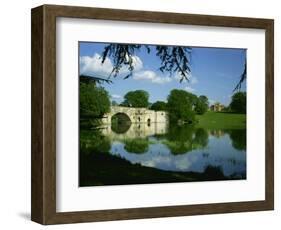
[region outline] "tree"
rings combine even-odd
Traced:
[[[118,106],[118,104],[114,99],[111,103],[112,106]]]
[[[203,114],[208,110],[209,106],[208,98],[206,96],[202,95],[200,96],[199,96],[195,104],[195,110],[197,114]]]
[[[137,108],[143,107],[147,108],[149,105],[149,94],[147,91],[141,90],[137,90],[135,91],[129,91],[124,97],[125,100],[122,103],[123,106],[132,107],[139,107]]]
[[[241,113],[246,113],[246,92],[238,92],[236,93],[232,96],[232,100],[230,104],[230,108],[232,112]]]
[[[201,95],[197,98],[204,103],[204,104],[208,106],[209,104],[209,102],[207,96],[203,95]]]
[[[157,111],[166,111],[167,109],[167,103],[163,101],[157,101],[151,105],[150,109]]]
[[[107,92],[104,88],[96,86],[94,83],[85,83],[81,82],[80,85],[80,113],[81,117],[87,117],[91,118],[96,119],[102,118],[104,114],[110,111],[110,101],[109,96]]]
[[[179,73],[181,77],[180,82],[184,80],[189,80],[190,66],[190,60],[191,48],[187,47],[179,46],[164,46],[158,45],[154,46],[144,45],[115,44],[109,44],[104,47],[101,63],[105,63],[106,58],[112,58],[113,64],[113,68],[110,75],[116,77],[119,73],[122,67],[126,66],[130,73],[123,78],[125,79],[131,76],[133,72],[135,65],[135,56],[136,52],[143,48],[149,53],[151,52],[151,49],[155,49],[155,55],[160,58],[161,64],[159,68],[160,72],[169,72],[171,76],[174,73]]]
[[[170,93],[168,97],[167,109],[169,113],[169,119],[171,122],[192,123],[195,121],[195,113],[193,110],[194,105],[197,97],[193,94],[187,92],[183,90],[173,89]]]

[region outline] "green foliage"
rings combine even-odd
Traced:
[[[110,101],[109,96],[107,92],[104,88],[95,86],[95,84],[93,83],[80,83],[80,117],[86,117],[94,119],[101,118],[106,113],[110,111]]]
[[[231,112],[230,106],[225,106],[222,110],[221,112],[223,112],[227,113]]]
[[[107,153],[110,151],[111,143],[108,137],[105,136],[101,134],[102,133],[98,130],[83,130],[83,128],[80,132],[80,152],[82,152],[84,154],[91,154],[96,152],[101,153]]]
[[[193,110],[193,108],[197,100],[197,97],[193,94],[190,93],[183,90],[175,89],[173,89],[170,93],[168,97],[167,109],[169,113],[169,118],[170,122],[185,123],[194,123],[195,121],[195,113]]]
[[[118,104],[114,99],[111,103],[112,106],[118,106]]]
[[[232,97],[232,100],[230,104],[230,107],[232,112],[241,113],[246,113],[246,92],[239,92],[235,93]]]
[[[233,130],[229,130],[228,132],[232,141],[232,145],[235,149],[240,150],[246,150],[246,133],[244,129],[231,129]]]
[[[156,102],[152,104],[150,108],[151,110],[160,111],[166,111],[167,109],[167,103],[163,101],[156,101]]]
[[[180,126],[174,125],[170,125],[168,131],[167,135],[167,140],[164,140],[163,143],[164,144],[169,148],[172,154],[176,155],[180,154],[184,154],[192,150],[192,142],[194,130],[194,127],[190,125],[184,125]]]
[[[195,110],[197,114],[203,114],[208,111],[209,105],[208,98],[206,96],[202,95],[200,96],[199,96],[195,104]]]
[[[138,108],[142,107],[147,108],[149,105],[149,94],[147,91],[141,90],[137,90],[135,91],[130,91],[124,96],[124,100],[122,104],[123,106],[132,107],[138,107]]]
[[[205,130],[207,129],[199,128],[197,130],[196,128],[195,134],[194,141],[198,146],[202,147],[202,148],[207,146],[208,144],[208,132]]]
[[[169,127],[167,135],[167,139],[162,142],[170,149],[171,153],[175,155],[180,154],[184,154],[192,150],[204,148],[208,143],[208,134],[206,130],[202,128],[197,129],[192,125],[187,125],[187,124],[180,126],[174,125]]]

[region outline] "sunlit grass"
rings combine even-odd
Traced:
[[[204,114],[195,116],[197,117],[198,122],[197,126],[207,128],[235,128],[246,128],[246,114],[225,113],[223,112],[213,112],[209,111]]]

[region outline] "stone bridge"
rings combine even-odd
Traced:
[[[158,111],[150,110],[146,108],[135,108],[131,107],[115,106],[111,106],[111,110],[109,113],[105,114],[102,120],[103,124],[111,124],[111,120],[113,116],[122,116],[126,118],[132,123],[149,123],[147,124],[154,123],[164,123],[168,122],[168,116],[167,112],[163,111]]]

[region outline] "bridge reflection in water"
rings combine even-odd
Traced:
[[[200,128],[188,125],[181,126],[171,125],[168,123],[154,123],[150,124],[144,123],[129,123],[127,125],[123,123],[114,125],[105,125],[101,131],[102,135],[106,137],[111,144],[109,153],[127,160],[134,164],[138,163],[143,166],[154,167],[162,170],[175,171],[184,171],[203,172],[206,167],[210,165],[221,167],[223,174],[228,176],[234,174],[244,177],[246,157],[245,153],[246,147],[246,143],[245,130],[231,130],[209,129]]]
[[[117,127],[115,129],[113,125],[103,125],[101,131],[103,135],[108,137],[112,140],[121,141],[123,141],[129,138],[145,138],[150,136],[167,134],[168,130],[168,123],[164,122],[160,122],[162,123],[150,123],[152,124],[144,123],[132,123],[128,125],[128,129],[127,130],[123,130],[124,124]],[[120,132],[121,129],[124,132]]]
[[[188,125],[178,126],[164,122],[144,123],[139,123],[125,122],[121,119],[122,122],[114,122],[110,124],[105,124],[98,129],[92,130],[80,130],[80,186],[99,185],[132,184],[167,182],[177,182],[219,180],[246,179],[246,129],[206,129],[199,127]]]

